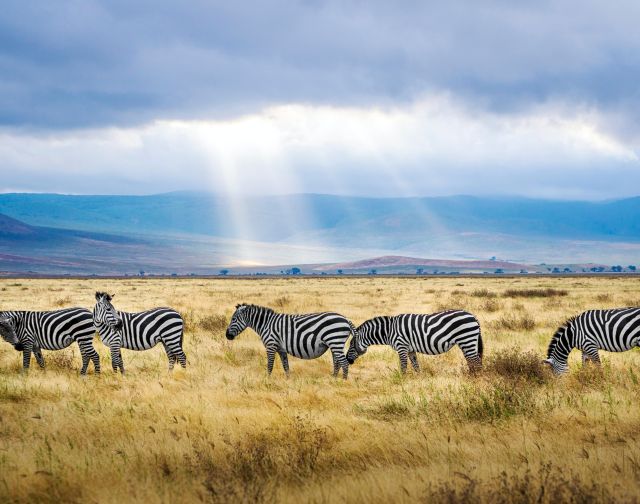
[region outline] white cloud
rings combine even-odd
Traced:
[[[633,184],[614,185],[616,175],[640,183],[640,163],[634,145],[613,135],[603,126],[608,121],[594,109],[550,103],[519,113],[503,114],[463,106],[449,95],[428,96],[410,105],[385,108],[332,107],[295,104],[270,107],[260,112],[228,120],[206,121],[157,121],[142,127],[114,128],[32,134],[7,131],[0,135],[0,187],[37,191],[113,193],[149,193],[183,189],[201,189],[242,194],[312,192],[393,196],[467,193],[516,194],[539,196],[604,198],[633,194]]]

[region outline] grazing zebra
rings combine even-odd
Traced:
[[[339,369],[342,368],[344,380],[348,375],[348,363],[344,353],[346,342],[351,335],[356,335],[357,331],[354,325],[342,315],[330,312],[292,315],[277,313],[270,308],[253,305],[238,304],[226,332],[227,339],[232,340],[248,327],[257,332],[266,348],[267,356],[267,369],[269,376],[272,372],[276,352],[280,357],[283,368],[287,376],[289,375],[288,354],[304,359],[318,358],[328,350],[333,354],[333,377],[337,376]]]
[[[583,363],[589,360],[600,366],[599,350],[614,352],[621,352],[640,346],[640,308],[619,308],[621,309],[589,310],[567,320],[556,332],[552,338],[548,348],[547,359],[543,362],[550,365],[555,374],[561,374],[568,370],[567,357],[573,348],[581,349]]]
[[[78,343],[82,359],[81,375],[86,375],[89,361],[93,361],[95,373],[100,373],[100,363],[99,356],[93,346],[93,339],[95,332],[92,315],[89,310],[82,308],[69,308],[55,311],[8,311],[0,312],[0,329],[3,339],[13,345],[16,350],[23,352],[23,369],[27,371],[30,365],[32,351],[40,368],[45,368],[45,362],[41,350],[58,350],[70,346],[74,341]]]
[[[456,344],[460,347],[471,371],[476,371],[482,368],[483,345],[479,323],[475,316],[465,311],[450,310],[431,314],[405,314],[394,316],[380,316],[366,321],[357,328],[358,336],[352,339],[346,356],[350,364],[366,352],[369,345],[390,345],[399,355],[401,370],[404,375],[407,368],[407,359],[409,359],[415,371],[420,371],[416,352],[434,355],[446,352]]]
[[[157,343],[162,343],[167,354],[169,362],[169,370],[172,370],[177,360],[184,369],[186,365],[186,356],[182,348],[184,324],[181,315],[171,308],[158,308],[136,313],[116,311],[111,302],[113,296],[103,292],[96,292],[95,296],[96,300],[93,316],[94,323],[99,332],[102,342],[110,348],[113,370],[125,373],[121,352],[122,348],[134,350],[145,350],[153,348]]]

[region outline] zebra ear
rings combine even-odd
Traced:
[[[99,301],[101,297],[101,293],[96,291],[95,296],[96,301]]]

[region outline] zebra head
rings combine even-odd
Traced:
[[[229,325],[226,331],[226,337],[228,340],[232,340],[247,328],[249,322],[248,319],[248,312],[249,306],[245,304],[238,304],[234,313],[232,317]]]
[[[544,364],[549,365],[553,372],[558,375],[565,373],[568,369],[568,364],[567,362],[568,356],[572,349],[571,343],[574,339],[574,328],[571,320],[564,325],[559,327],[550,342],[547,353],[547,359],[543,360]]]
[[[361,341],[362,334],[361,332],[362,325],[356,331],[356,335],[351,339],[347,353],[347,360],[349,364],[353,364],[357,359],[359,357],[367,352],[367,346],[363,345]]]
[[[7,342],[14,346],[17,351],[23,351],[23,345],[19,340],[16,333],[15,323],[11,317],[0,317],[0,336]]]
[[[114,329],[118,331],[122,329],[123,323],[117,312],[111,303],[111,301],[114,296],[104,292],[96,292],[95,296],[96,300],[96,305],[94,309],[94,323],[96,327],[105,326]]]

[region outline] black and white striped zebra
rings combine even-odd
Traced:
[[[620,309],[588,310],[567,320],[556,332],[552,338],[547,351],[547,358],[544,362],[550,366],[556,375],[568,371],[568,356],[574,348],[581,350],[583,364],[588,360],[600,366],[599,349],[611,352],[621,352],[640,346],[640,308],[618,308]]]
[[[351,335],[358,334],[355,326],[342,315],[330,312],[307,314],[280,314],[269,308],[254,305],[238,304],[226,332],[227,339],[232,340],[248,327],[258,333],[266,349],[267,355],[267,369],[269,376],[272,372],[276,352],[280,357],[285,373],[289,375],[288,354],[304,359],[315,359],[324,354],[327,350],[331,350],[333,361],[333,377],[337,376],[339,369],[342,368],[343,378],[348,379],[348,363],[344,353],[346,342]]]
[[[78,344],[82,359],[81,375],[85,375],[90,359],[93,363],[95,372],[100,374],[100,363],[99,356],[93,346],[93,340],[95,333],[92,314],[89,310],[82,308],[70,308],[61,310],[47,311],[6,311],[0,312],[0,332],[5,340],[12,344],[16,350],[23,352],[23,367],[24,371],[29,370],[32,352],[41,368],[45,368],[45,361],[41,350],[59,350],[70,346],[74,341]]]
[[[357,328],[358,336],[352,339],[347,355],[349,363],[353,363],[359,356],[365,354],[369,345],[388,345],[398,352],[402,374],[406,372],[408,359],[416,372],[420,370],[416,352],[432,355],[442,354],[456,345],[460,347],[471,371],[476,371],[482,368],[483,345],[479,323],[475,316],[465,311],[451,310],[431,314],[403,314],[395,316],[380,316],[366,321]]]
[[[184,369],[186,365],[186,356],[182,348],[184,325],[183,320],[179,313],[170,308],[156,308],[141,312],[133,313],[118,311],[111,304],[112,296],[104,292],[97,292],[95,296],[96,302],[93,315],[93,319],[102,341],[110,349],[112,361],[112,367],[114,371],[120,370],[121,374],[125,373],[121,352],[122,348],[140,351],[150,349],[160,343],[164,346],[169,362],[169,370],[173,370],[176,360]]]

